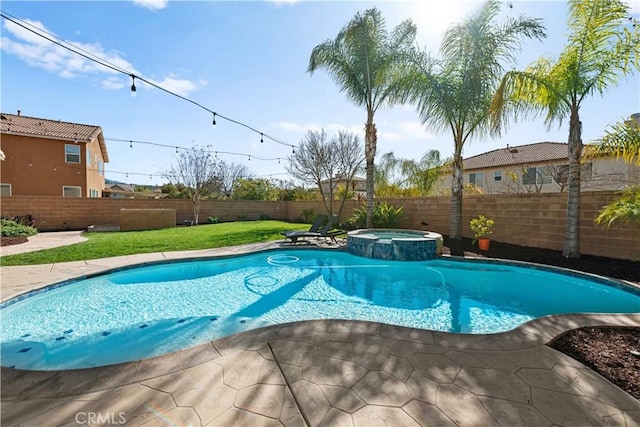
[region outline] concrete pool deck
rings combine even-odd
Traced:
[[[360,321],[324,320],[279,325],[241,333],[175,353],[134,362],[89,369],[62,371],[29,371],[1,368],[1,425],[47,426],[52,425],[144,425],[243,426],[280,425],[291,426],[468,425],[473,426],[640,425],[640,402],[582,364],[544,345],[562,332],[578,327],[604,325],[640,326],[640,314],[622,315],[555,315],[532,321],[504,334],[464,335],[421,330]],[[281,241],[209,250],[145,254],[68,263],[2,268],[0,292],[2,301],[25,292],[64,280],[134,264],[164,260],[238,254],[283,247]]]

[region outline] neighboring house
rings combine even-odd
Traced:
[[[353,198],[360,198],[366,196],[366,180],[367,179],[355,176],[350,179],[338,175],[333,178],[321,181],[321,187],[322,191],[325,195],[329,195],[330,186],[333,185],[334,189],[334,195],[341,189],[348,188],[349,190],[354,192]]]
[[[17,115],[2,113],[0,121],[1,146],[5,156],[0,173],[0,196],[21,195],[61,196],[68,197],[101,197],[105,185],[104,165],[108,160],[107,149],[101,127],[97,126],[22,116],[19,110]]]
[[[104,192],[104,197],[119,198],[134,198],[134,193],[135,189],[133,185],[120,183],[116,183],[114,184],[110,184],[106,185]]]
[[[567,190],[568,166],[568,149],[566,143],[550,142],[541,142],[525,145],[502,148],[467,158],[463,160],[463,180],[465,185],[472,185],[486,194],[507,193],[559,192]],[[617,190],[640,182],[640,168],[634,164],[629,164],[613,157],[601,157],[583,161],[581,175],[581,191]],[[443,177],[438,184],[439,191],[450,188],[452,179],[450,173]]]
[[[115,183],[107,185],[103,192],[103,197],[118,198],[128,198],[149,199],[147,198],[159,199],[168,197],[168,194],[163,194],[161,191],[161,187],[152,188],[151,191],[135,191],[135,186],[131,184]]]

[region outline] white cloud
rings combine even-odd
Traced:
[[[133,3],[139,6],[152,10],[157,11],[155,10],[160,10],[166,7],[168,3],[168,0],[133,0]]]
[[[179,79],[172,77],[165,77],[163,80],[159,81],[148,79],[150,81],[167,90],[186,97],[191,92],[195,90],[199,87],[196,83],[183,79]]]
[[[432,138],[435,136],[427,131],[420,121],[403,121],[399,122],[395,125],[399,132],[405,135],[411,139],[427,139]]]
[[[30,65],[45,69],[66,78],[74,77],[83,73],[106,74],[115,74],[115,71],[82,57],[35,34],[5,19],[4,24],[5,34],[13,36],[13,38],[6,36],[2,38],[2,48],[6,53],[15,55]],[[90,44],[78,42],[70,42],[75,46],[120,68],[135,71],[132,65],[115,51],[108,52],[98,43]],[[47,30],[40,21],[24,20],[36,32],[54,34]]]
[[[85,74],[101,76],[100,85],[106,89],[121,89],[127,86],[120,76],[119,72],[83,57],[51,42],[40,36],[5,19],[4,24],[4,35],[0,40],[0,48],[8,54],[15,55],[29,65],[40,68],[64,78],[74,78]],[[99,58],[117,68],[136,75],[141,75],[132,64],[128,61],[117,51],[107,51],[98,43],[86,43],[69,41],[68,43],[80,49],[89,55]],[[158,85],[170,91],[186,96],[191,92],[207,83],[201,80],[196,83],[185,79],[179,79],[174,74],[159,80],[152,80]],[[26,24],[34,31],[51,38],[48,34],[54,34],[38,21],[25,20]]]
[[[125,88],[125,83],[122,78],[114,76],[110,76],[100,82],[102,87],[106,89],[118,90],[123,88],[124,86]]]
[[[385,124],[383,129],[379,126],[378,140],[388,142],[400,142],[433,139],[433,135],[427,131],[420,122],[416,121],[392,121]],[[347,131],[355,134],[364,140],[364,125],[347,125],[338,123],[320,124],[314,122],[309,123],[279,122],[270,125],[273,128],[300,134],[305,134],[308,130],[317,131],[323,129],[330,135],[334,135],[341,131]]]

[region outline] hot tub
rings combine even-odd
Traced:
[[[371,258],[387,260],[418,261],[434,259],[441,254],[443,243],[442,235],[433,232],[401,229],[361,229],[348,232],[347,237],[347,248],[349,253],[360,256]]]

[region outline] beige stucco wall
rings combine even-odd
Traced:
[[[522,174],[525,169],[531,167],[543,168],[567,164],[566,160],[550,162],[533,163],[525,165],[513,165],[479,169],[470,169],[464,170],[463,181],[466,186],[470,181],[470,174],[479,172],[483,173],[483,178],[481,188],[484,194],[523,193],[552,193],[562,191],[562,187],[552,178],[551,182],[534,185],[523,185],[522,180]],[[592,171],[590,177],[583,173],[581,191],[612,190],[619,190],[631,185],[640,185],[640,167],[634,164],[625,163],[622,159],[608,158],[598,158],[590,160]],[[451,188],[452,177],[450,172],[441,178],[434,188],[434,194],[446,194]],[[497,171],[502,171],[502,180],[496,182],[493,175]]]

